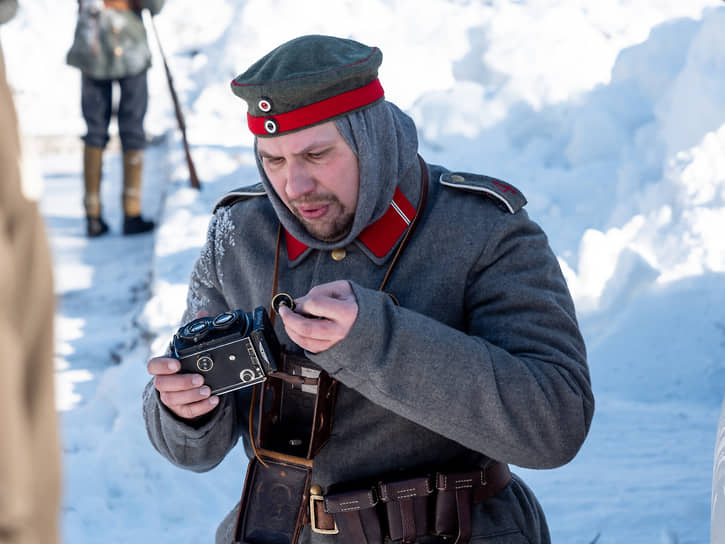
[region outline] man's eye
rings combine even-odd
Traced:
[[[281,164],[284,160],[280,157],[264,157],[264,162],[272,166]]]
[[[318,152],[312,152],[308,153],[309,158],[310,158],[314,160],[318,160],[324,157],[326,153],[325,151],[322,151]]]

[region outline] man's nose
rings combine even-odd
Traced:
[[[287,196],[291,199],[295,199],[313,191],[315,187],[315,181],[308,173],[304,165],[295,160],[288,163],[287,180],[285,188]]]

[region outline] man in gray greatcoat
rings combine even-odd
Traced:
[[[306,456],[276,455],[261,436],[264,418],[256,419],[256,387],[214,396],[202,373],[178,373],[181,363],[167,354],[147,363],[153,377],[144,394],[144,415],[151,443],[171,462],[198,472],[216,467],[241,437],[250,462],[241,510],[238,503],[218,527],[217,542],[441,542],[549,543],[546,518],[533,493],[508,467],[555,468],[573,459],[587,435],[594,408],[585,351],[569,291],[544,233],[522,208],[526,201],[514,186],[487,176],[457,172],[424,162],[418,155],[414,122],[385,98],[377,74],[382,58],[381,50],[346,39],[306,35],[277,47],[232,81],[232,91],[246,102],[262,184],[235,191],[220,200],[211,221],[206,241],[191,276],[184,319],[267,306],[278,291],[297,297],[292,306],[280,305],[274,332],[289,352],[296,351],[335,382],[334,422],[323,446]],[[293,489],[288,479],[301,468],[303,484],[283,500],[268,489]],[[293,504],[290,529],[273,526]]]

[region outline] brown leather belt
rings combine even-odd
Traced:
[[[463,472],[437,473],[433,476],[427,476],[391,483],[381,483],[370,489],[324,496],[317,485],[310,489],[310,509],[308,521],[312,531],[325,534],[341,534],[346,544],[366,544],[381,543],[384,539],[397,540],[407,543],[415,542],[416,538],[426,535],[456,537],[455,544],[463,544],[469,542],[471,535],[471,506],[492,497],[506,487],[511,480],[511,473],[507,464],[492,461],[486,468]]]

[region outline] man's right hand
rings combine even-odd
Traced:
[[[192,419],[208,413],[218,405],[219,397],[215,395],[211,396],[210,387],[203,385],[204,381],[202,375],[189,373],[177,374],[181,366],[177,359],[166,357],[154,357],[147,363],[147,370],[154,378],[154,385],[160,395],[161,402],[176,415],[184,419]]]

